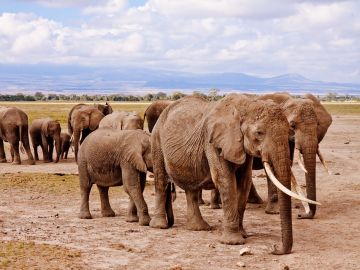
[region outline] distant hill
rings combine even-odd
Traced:
[[[277,91],[287,91],[294,94],[300,94],[308,92],[323,94],[334,92],[341,94],[360,95],[360,84],[313,81],[297,74],[286,74],[274,77],[264,78],[238,73],[212,73],[200,74],[160,70],[128,68],[115,68],[105,67],[99,68],[78,66],[52,65],[0,65],[0,93],[32,93],[36,91],[64,93],[88,93],[94,94],[98,93],[107,94],[115,93],[134,94],[141,94],[160,91],[167,92],[182,91],[189,94],[195,90],[206,92],[213,87],[225,92],[242,91],[246,92],[259,93]]]

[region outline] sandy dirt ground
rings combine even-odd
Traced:
[[[245,264],[245,269],[288,269],[360,269],[360,178],[359,174],[360,162],[360,117],[352,116],[334,116],[334,121],[321,145],[321,149],[332,172],[329,176],[318,161],[317,170],[318,201],[322,203],[313,220],[299,220],[295,218],[300,210],[295,208],[300,202],[293,201],[293,228],[294,240],[293,251],[290,255],[277,256],[269,254],[269,250],[273,243],[279,243],[280,237],[279,215],[265,215],[264,205],[248,204],[245,216],[244,226],[250,236],[245,245],[235,246],[223,245],[217,241],[221,233],[223,210],[213,210],[206,206],[200,207],[204,218],[213,227],[212,231],[193,232],[185,229],[186,217],[186,205],[185,194],[178,189],[178,196],[174,204],[175,224],[171,229],[162,230],[139,226],[137,223],[125,223],[128,198],[121,187],[113,188],[110,195],[111,203],[116,213],[116,218],[101,218],[98,191],[94,187],[91,196],[90,207],[94,220],[81,220],[77,218],[80,199],[79,188],[74,183],[64,192],[47,192],[40,188],[14,185],[1,190],[0,203],[0,244],[12,241],[30,242],[44,248],[43,244],[78,252],[73,261],[69,261],[66,256],[60,258],[55,268],[64,269],[224,269],[241,269]],[[75,162],[71,159],[57,164],[18,165],[0,164],[1,175],[10,181],[25,172],[41,173],[73,174],[77,173]],[[34,253],[30,265],[23,264],[35,269],[55,269],[49,263],[48,257]],[[266,186],[263,172],[254,172],[254,181],[261,196],[266,200]],[[154,213],[154,187],[150,182],[145,190],[145,198],[149,206],[150,214]],[[293,169],[299,181],[304,184],[304,178],[296,164]],[[239,256],[239,250],[249,246],[252,255]],[[209,200],[209,191],[204,191],[205,199]],[[14,268],[10,261],[6,267]],[[64,187],[68,184],[64,179]]]

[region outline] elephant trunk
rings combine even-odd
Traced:
[[[61,153],[61,139],[60,135],[56,135],[54,138],[56,151],[56,158],[55,162],[57,163],[59,161]]]
[[[279,140],[276,142],[277,146],[272,149],[278,149],[267,156],[270,157],[271,163],[276,177],[285,188],[291,190],[291,167],[289,146],[286,138],[283,140]],[[278,255],[287,254],[291,252],[293,243],[292,225],[291,202],[291,197],[284,193],[278,189],[278,198],[280,214],[281,225],[282,241],[282,248],[280,249],[275,248],[272,252],[273,254]],[[267,161],[266,155],[263,155],[263,160]]]

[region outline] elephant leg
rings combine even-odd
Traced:
[[[131,196],[129,196],[129,200],[128,209],[126,220],[128,222],[138,222],[139,220],[139,216],[138,218],[136,206]]]
[[[49,153],[49,144],[47,138],[44,136],[42,136],[42,143],[43,159],[45,163],[50,162]]]
[[[0,137],[0,163],[5,163],[7,162],[5,152],[3,140]]]
[[[278,195],[276,186],[273,184],[271,180],[267,177],[268,195],[268,199],[267,204],[265,209],[265,213],[270,214],[279,214]]]
[[[81,200],[81,204],[79,218],[84,219],[91,219],[92,217],[89,208],[89,197],[92,186],[92,184],[88,185],[89,184],[82,184],[85,183],[89,183],[89,182],[86,178],[85,181],[82,181],[82,176],[80,176],[80,184]]]
[[[198,193],[198,204],[200,205],[204,205],[205,203],[202,196],[202,189],[200,189]]]
[[[77,163],[78,159],[77,159],[79,147],[80,132],[82,131],[78,130],[75,130],[73,136],[74,134],[74,140],[73,142],[74,146],[74,150],[75,160]]]
[[[50,139],[48,143],[49,147],[48,154],[49,152],[49,161],[52,162],[53,162],[53,155],[54,143],[52,139]]]
[[[11,162],[14,162],[14,150],[12,145],[10,145],[10,150],[11,158]]]
[[[167,226],[172,226],[173,221],[169,215],[170,210],[172,212],[171,198],[167,198],[168,182],[163,157],[158,145],[154,145],[153,150],[152,148],[153,154],[153,162],[155,185],[155,210],[154,215],[150,222],[150,226],[154,228],[158,228],[165,229],[169,227]],[[170,190],[170,197],[171,195],[171,188]]]
[[[34,144],[33,143],[34,157],[37,162],[39,160],[38,153],[38,145]]]
[[[199,190],[195,190],[197,191],[190,190],[186,190],[185,193],[186,193],[187,207],[187,221],[186,228],[189,230],[199,231],[202,230],[210,230],[211,228],[209,224],[202,218],[198,203]]]
[[[222,207],[220,206],[221,202],[220,194],[218,190],[219,189],[212,189],[211,192],[211,196],[210,205],[211,209],[219,209]]]
[[[128,209],[133,212],[127,215],[133,215],[135,210],[139,216],[139,224],[143,226],[148,226],[150,222],[150,217],[148,212],[148,208],[143,196],[142,191],[143,193],[143,188],[139,177],[144,178],[144,175],[140,176],[138,171],[133,168],[130,165],[126,166],[122,166],[122,176],[124,187],[126,191],[129,195],[136,207],[136,210],[132,209]],[[144,187],[144,182],[143,185]]]
[[[112,209],[110,205],[108,193],[109,187],[105,187],[97,185],[98,191],[99,189],[101,204],[101,212],[103,217],[113,217],[115,216],[115,212]]]
[[[239,209],[239,227],[243,237],[247,238],[247,234],[243,227],[243,220],[244,214],[250,191],[252,184],[252,168],[253,158],[249,156],[247,156],[245,163],[242,168],[236,171],[237,186],[239,199],[238,197]]]
[[[250,193],[248,199],[248,203],[258,204],[262,204],[263,202],[263,201],[257,191],[253,182],[252,182],[250,190]]]
[[[35,165],[35,161],[31,151],[30,143],[29,142],[28,129],[26,129],[26,133],[23,133],[22,136],[22,142],[28,158],[28,163],[31,165]]]
[[[19,141],[18,141],[11,143],[11,147],[12,151],[11,150],[12,156],[13,164],[21,164],[20,154],[19,149]]]

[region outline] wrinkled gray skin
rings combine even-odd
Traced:
[[[88,136],[84,141],[80,149],[78,166],[80,182],[81,198],[80,218],[85,219],[92,218],[89,209],[89,195],[93,184],[97,185],[100,194],[101,204],[101,212],[104,217],[109,217],[116,216],[109,203],[108,191],[109,187],[118,186],[123,185],[130,198],[126,222],[135,222],[139,221],[140,225],[148,225],[150,221],[147,205],[142,194],[145,187],[146,175],[146,170],[152,170],[152,164],[150,140],[150,135],[142,130],[126,130],[120,131],[107,128],[103,128],[95,131]]]
[[[166,107],[172,103],[173,103],[173,101],[165,100],[158,100],[149,105],[144,114],[144,119],[146,119],[147,120],[149,132],[153,132],[152,131],[161,113]]]
[[[28,157],[29,164],[34,165],[35,161],[31,152],[30,148],[28,130],[28,118],[25,112],[15,107],[6,107],[0,106],[0,163],[7,163],[4,147],[4,142],[9,142],[11,146],[11,152],[12,160],[13,164],[21,164],[21,162],[19,150],[20,142],[22,143]]]
[[[61,140],[60,135],[61,131],[61,127],[59,122],[50,118],[44,119],[37,119],[33,121],[30,127],[30,135],[34,151],[35,160],[39,160],[38,153],[38,146],[42,148],[44,162],[53,162],[53,154],[54,144],[55,142],[56,153],[56,157],[55,162],[58,162],[61,154]]]
[[[316,153],[320,143],[324,137],[328,129],[332,122],[332,117],[315,97],[308,93],[303,99],[298,99],[292,98],[288,93],[276,93],[260,96],[259,99],[265,100],[271,100],[279,104],[289,123],[290,127],[290,133],[289,142],[292,158],[295,148],[299,149],[303,156],[305,167],[308,172],[305,176],[306,180],[306,185],[307,197],[312,200],[316,201]],[[266,212],[272,214],[278,212],[276,188],[270,180],[268,180],[268,202],[266,208]],[[316,211],[316,204],[310,204],[310,214],[303,213],[299,214],[298,218],[313,218]],[[255,188],[253,185],[249,197],[249,201],[257,201],[258,196]],[[254,160],[254,169],[262,169],[262,163],[258,160]]]
[[[110,128],[118,130],[128,130],[143,129],[144,123],[143,119],[141,117],[137,112],[117,111],[118,112],[114,112],[111,114],[106,116],[101,120],[99,124],[99,128],[109,127]]]
[[[169,179],[185,190],[187,202],[187,228],[193,230],[207,230],[211,227],[202,219],[198,204],[198,193],[200,189],[217,187],[220,192],[223,204],[224,218],[223,224],[224,228],[221,242],[228,244],[243,244],[246,234],[243,228],[243,216],[251,184],[252,163],[253,157],[261,157],[264,162],[270,163],[278,179],[286,188],[290,189],[290,173],[291,167],[289,145],[288,146],[289,125],[279,106],[272,102],[258,101],[243,95],[231,94],[216,102],[211,103],[199,97],[186,97],[177,101],[166,107],[160,116],[152,132],[151,141],[155,180],[155,213],[150,223],[151,228],[166,228],[174,223],[170,190]],[[274,250],[273,254],[283,254],[291,252],[292,244],[292,232],[291,201],[290,197],[279,191],[280,215],[283,247],[279,250]]]
[[[68,134],[63,132],[60,134],[61,142],[61,159],[67,159],[68,154],[71,144],[71,136]]]
[[[77,158],[79,146],[79,142],[81,144],[88,134],[89,135],[92,131],[98,128],[100,122],[104,116],[113,112],[112,107],[107,103],[104,105],[97,104],[93,105],[78,104],[73,107],[69,113],[68,120],[68,130],[69,134],[73,136],[73,141],[75,157],[77,163]]]

